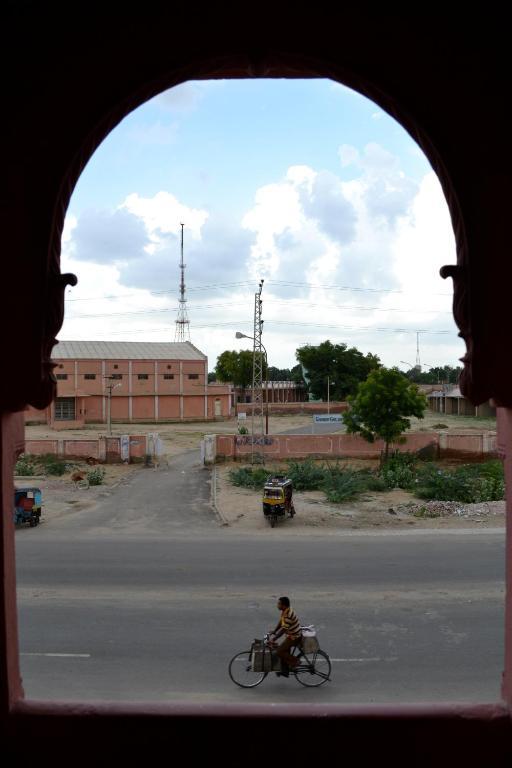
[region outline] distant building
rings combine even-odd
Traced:
[[[203,420],[229,417],[231,413],[231,386],[223,384],[208,384],[208,358],[188,341],[173,343],[89,341],[61,341],[54,349],[53,360],[58,364],[54,371],[57,381],[57,397],[49,407],[41,412],[30,407],[25,414],[26,421],[47,423],[57,428],[76,427],[88,422],[107,423],[110,414],[111,422],[153,422]]]
[[[263,381],[262,393],[263,402],[276,403],[294,403],[306,401],[306,392],[304,384],[293,381]],[[238,403],[252,403],[252,390],[250,385],[247,387],[234,387],[234,400]]]
[[[444,413],[448,415],[461,415],[487,417],[492,417],[496,416],[496,408],[492,406],[487,402],[475,407],[469,400],[462,395],[459,386],[445,385],[440,389],[438,384],[438,388],[431,392],[427,395],[430,409],[439,413]]]

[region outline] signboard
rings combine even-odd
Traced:
[[[246,412],[239,412],[238,415],[238,420],[246,420],[246,416],[247,416]]]
[[[313,419],[314,423],[342,423],[342,414],[314,414]]]

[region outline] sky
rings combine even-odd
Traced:
[[[179,292],[180,230],[183,222],[186,293],[191,342],[208,356],[210,371],[223,350],[253,348],[250,339],[235,339],[236,330],[253,336],[254,296],[263,278],[263,341],[270,364],[284,369],[296,365],[295,349],[329,339],[379,356],[384,365],[406,369],[415,364],[418,340],[422,367],[457,364],[464,351],[451,314],[452,285],[439,277],[439,267],[456,262],[455,243],[447,205],[437,178],[420,149],[402,127],[374,103],[349,88],[329,80],[254,80],[189,81],[158,95],[131,113],[112,131],[92,157],[78,181],[67,212],[62,243],[62,269],[78,275],[78,286],[67,289],[65,321],[59,336],[61,340],[174,341]]]

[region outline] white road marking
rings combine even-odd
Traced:
[[[396,658],[391,658],[385,659],[378,657],[368,657],[364,658],[330,658],[330,662],[368,662],[389,661],[396,661]]]
[[[36,656],[51,657],[74,658],[89,658],[92,656],[89,654],[61,653],[51,653],[29,652],[23,652],[19,654],[22,656]]]

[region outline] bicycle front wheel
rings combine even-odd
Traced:
[[[252,670],[251,657],[251,651],[245,651],[234,656],[230,661],[228,670],[231,680],[237,685],[243,688],[252,688],[258,686],[267,676],[267,672],[255,672]]]
[[[298,682],[307,687],[318,687],[322,685],[330,679],[331,667],[331,663],[328,655],[321,650],[307,654],[302,652],[299,658],[299,665],[293,671]]]

